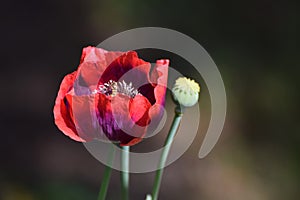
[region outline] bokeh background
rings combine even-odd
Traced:
[[[0,108],[1,112],[0,179],[0,200],[96,200],[103,173],[104,166],[90,155],[82,144],[72,141],[58,130],[54,124],[52,110],[59,85],[64,75],[71,72],[77,68],[82,48],[89,45],[96,45],[108,37],[125,30],[138,27],[153,26],[169,28],[185,33],[200,43],[209,53],[219,68],[224,80],[228,98],[228,109],[225,127],[220,139],[213,151],[204,159],[200,160],[197,155],[210,115],[210,104],[206,86],[200,77],[193,77],[193,73],[186,68],[182,71],[182,65],[189,65],[184,60],[165,52],[140,52],[141,57],[151,62],[158,56],[169,56],[173,67],[198,80],[202,87],[200,103],[201,113],[200,129],[197,138],[185,154],[173,164],[166,168],[159,199],[218,200],[292,200],[299,199],[300,172],[299,85],[299,45],[300,40],[299,5],[297,1],[272,0],[232,1],[211,0],[199,1],[166,1],[110,0],[103,1],[65,0],[23,1],[19,0],[1,1],[0,13],[1,17],[1,72],[0,77],[1,93]],[[154,177],[154,172],[144,174],[131,174],[130,199],[144,199],[145,195],[150,192]],[[119,172],[114,170],[108,193],[108,199],[120,199]],[[168,101],[168,114],[172,116],[172,103]],[[161,141],[157,139],[153,142],[159,146]],[[161,139],[167,133],[161,132]],[[143,142],[137,148],[142,149]]]

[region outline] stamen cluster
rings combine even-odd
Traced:
[[[98,86],[98,89],[93,90],[93,94],[99,93],[104,94],[108,96],[114,96],[118,94],[118,93],[121,94],[126,95],[132,98],[133,98],[139,93],[138,90],[133,87],[131,81],[128,85],[124,80],[120,82],[116,82],[112,80],[108,81],[108,82]]]

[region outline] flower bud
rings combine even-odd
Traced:
[[[179,77],[176,81],[172,89],[173,99],[181,105],[186,107],[190,107],[196,104],[198,100],[199,96],[200,88],[199,84],[195,82],[195,81],[185,77]]]

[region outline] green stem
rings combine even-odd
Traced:
[[[175,135],[179,126],[182,117],[182,113],[177,111],[177,108],[175,114],[175,115],[169,132],[165,142],[165,147],[163,148],[161,158],[159,164],[158,169],[156,172],[156,174],[153,188],[152,193],[152,200],[157,200],[160,187],[162,178],[163,171],[170,149],[172,143]]]
[[[121,161],[121,190],[122,200],[128,200],[129,198],[129,154],[130,150],[129,146],[122,146]]]
[[[103,179],[101,185],[100,192],[99,190],[98,200],[105,200],[109,183],[110,182],[110,178],[112,169],[110,166],[112,163],[114,159],[115,148],[114,144],[111,144],[111,148],[108,157],[108,162],[105,169]]]

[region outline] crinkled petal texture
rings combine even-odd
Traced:
[[[77,141],[83,142],[95,139],[107,140],[130,146],[140,142],[151,126],[151,130],[158,125],[163,113],[167,83],[169,59],[158,60],[150,75],[151,64],[138,58],[137,53],[133,51],[125,52],[110,52],[99,48],[91,47],[87,47],[83,49],[79,67],[77,71],[65,76],[62,82],[55,102],[54,111],[55,122],[58,127],[64,134]],[[93,90],[110,81],[131,83],[132,87],[138,90],[138,94],[134,96],[127,95],[121,92],[113,95],[109,95],[98,92],[94,94]]]

